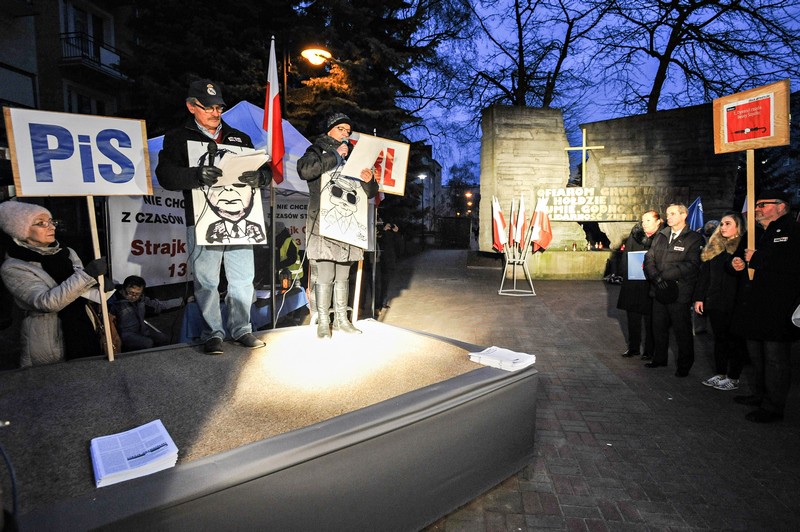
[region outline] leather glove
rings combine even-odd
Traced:
[[[84,266],[84,272],[96,279],[101,275],[106,275],[108,269],[107,262],[105,257],[102,257],[91,261]]]
[[[255,188],[264,187],[271,177],[271,171],[268,165],[265,169],[263,166],[257,170],[244,172],[239,178],[239,181],[251,187]]]
[[[221,175],[222,177],[222,170],[216,167],[212,166],[204,166],[200,168],[199,175],[198,179],[200,184],[204,186],[213,186],[218,180]]]
[[[115,290],[116,288],[114,281],[108,276],[104,276],[104,286],[103,291],[106,292],[110,292]]]
[[[667,289],[669,285],[667,281],[660,277],[659,276],[656,280],[656,287],[662,290],[666,290]]]

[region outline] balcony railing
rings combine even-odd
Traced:
[[[61,33],[61,60],[66,63],[78,63],[101,71],[111,76],[121,79],[125,78],[119,67],[121,54],[118,50],[104,43],[96,41],[90,36],[82,32]]]

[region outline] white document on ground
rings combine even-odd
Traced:
[[[643,264],[646,253],[646,251],[633,251],[627,253],[628,263],[627,276],[629,280],[646,280],[645,273],[644,274]]]
[[[178,449],[162,423],[158,418],[157,420],[124,432],[91,439],[90,450],[97,488],[102,487],[157,472],[175,466],[178,456]]]
[[[535,363],[535,355],[517,352],[495,346],[491,346],[477,353],[470,353],[469,356],[471,361],[488,366],[494,367],[508,371],[516,371],[527,367]]]

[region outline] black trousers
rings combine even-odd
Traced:
[[[781,414],[783,413],[791,382],[791,342],[763,341],[747,339],[747,350],[753,364],[754,374],[754,382],[750,384],[754,394],[762,398],[761,408],[773,412]]]
[[[644,314],[627,310],[628,346],[629,351],[636,353],[642,353],[646,355],[652,356],[654,352],[654,343],[652,314]],[[643,324],[644,322],[644,351],[641,351],[642,340]]]
[[[666,365],[668,363],[669,333],[671,327],[677,341],[677,357],[676,362],[677,370],[684,373],[688,373],[694,362],[694,341],[692,333],[691,316],[691,308],[689,302],[674,302],[666,305],[654,300],[653,305],[653,320],[654,344],[653,363]]]
[[[732,379],[739,379],[743,367],[745,352],[745,346],[744,339],[731,331],[732,313],[718,310],[707,310],[707,314],[714,338],[714,358],[716,374],[726,375]]]

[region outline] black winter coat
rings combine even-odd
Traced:
[[[700,268],[700,251],[704,242],[703,237],[686,226],[671,244],[669,241],[671,227],[666,227],[655,234],[650,248],[645,257],[644,267],[647,278],[654,284],[658,278],[668,281],[678,281],[678,294],[677,303],[689,303],[692,299]],[[654,289],[651,285],[651,294],[654,294]]]
[[[633,228],[630,235],[626,240],[625,247],[621,262],[621,271],[623,279],[616,308],[642,314],[650,314],[652,310],[652,299],[649,293],[650,289],[649,282],[645,280],[628,280],[628,252],[639,251],[646,251],[651,247],[652,237],[647,236],[640,224],[636,224]]]
[[[733,327],[747,339],[775,341],[792,341],[800,337],[800,329],[791,324],[791,314],[800,301],[800,224],[791,220],[788,214],[770,223],[766,229],[756,223],[755,240],[755,251],[748,266],[755,270],[753,279],[748,282],[747,270],[738,273],[745,279],[743,292],[735,311]],[[747,241],[743,238],[735,255],[743,258]]]
[[[194,118],[190,117],[183,125],[166,133],[163,140],[163,147],[159,155],[159,161],[155,171],[160,185],[166,190],[183,191],[187,227],[195,224],[191,190],[197,188],[202,188],[199,180],[200,174],[200,168],[195,160],[190,163],[188,159],[187,142],[192,141],[198,141],[206,144],[213,141],[199,130]],[[252,148],[253,144],[250,138],[246,133],[231,127],[223,121],[218,144],[224,144]]]
[[[736,241],[734,240],[726,246],[729,250],[723,249],[710,259],[702,262],[699,276],[692,300],[703,302],[703,311],[722,311],[733,314],[735,306],[739,281],[738,276],[731,266],[731,262],[734,256],[732,252],[736,250]],[[705,247],[713,246],[714,236]],[[722,245],[727,244],[720,235]],[[746,241],[746,235],[739,237]],[[706,249],[701,257],[705,254]]]

